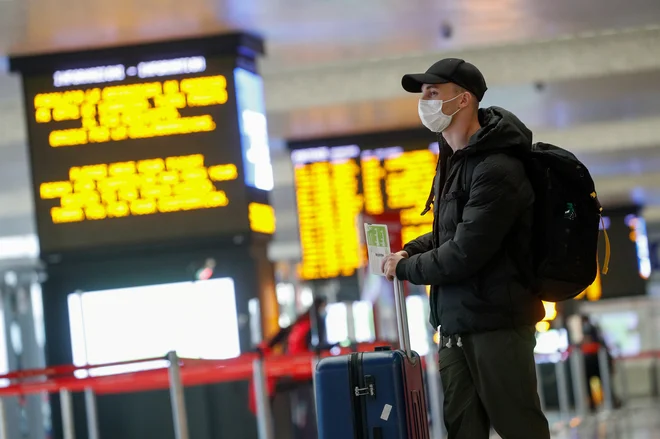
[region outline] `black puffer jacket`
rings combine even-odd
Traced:
[[[396,268],[397,277],[415,284],[432,286],[430,298],[431,310],[430,323],[436,328],[441,325],[443,335],[454,335],[533,325],[544,317],[544,311],[541,300],[528,289],[532,271],[531,235],[532,230],[534,193],[522,163],[515,155],[531,150],[532,133],[516,116],[499,107],[478,110],[481,129],[470,138],[467,147],[452,154],[451,148],[441,139],[441,157],[434,182],[434,226],[432,232],[408,243],[404,248],[410,257],[401,261]]]

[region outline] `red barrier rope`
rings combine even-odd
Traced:
[[[163,357],[80,367],[69,365],[56,366],[47,368],[12,372],[1,376],[0,379],[8,379],[16,382],[0,389],[0,397],[15,396],[45,392],[54,393],[64,389],[74,392],[80,392],[91,388],[96,394],[112,394],[169,389],[169,376],[167,367],[110,375],[79,378],[73,376],[75,371],[91,371],[114,366],[122,366],[167,360]],[[260,357],[255,353],[248,353],[236,358],[221,360],[205,360],[181,358],[181,378],[185,386],[192,386],[246,380],[251,380],[253,373],[253,362]],[[314,354],[306,353],[293,356],[285,355],[272,355],[265,358],[265,370],[268,378],[290,377],[297,380],[312,379],[312,361]],[[387,343],[358,344],[357,351],[373,351],[376,346],[382,346]],[[343,355],[353,351],[347,348],[341,348],[335,355]],[[21,382],[29,378],[46,378],[44,380]],[[320,358],[334,355],[326,351],[321,353]]]
[[[34,377],[64,375],[72,374],[76,371],[81,370],[99,369],[97,368],[121,366],[166,360],[166,357],[157,357],[153,358],[143,359],[132,361],[117,362],[100,365],[90,365],[82,366],[66,365],[54,366],[43,369],[29,369],[11,372],[0,376],[0,379],[25,379]]]
[[[648,351],[644,352],[640,352],[639,354],[633,355],[619,356],[615,358],[618,361],[624,361],[644,359],[649,359],[660,358],[660,351]]]
[[[163,357],[78,367],[71,365],[55,366],[43,369],[16,371],[0,376],[0,379],[8,379],[13,383],[0,389],[0,396],[17,396],[45,392],[54,393],[64,389],[74,392],[80,392],[90,388],[98,394],[113,394],[167,389],[169,385],[169,376],[167,367],[109,375],[78,378],[73,375],[77,371],[93,371],[109,367],[124,366],[167,360]],[[221,360],[206,360],[181,358],[181,378],[185,386],[194,386],[252,379],[254,360],[260,357],[255,353],[247,353],[236,358]],[[280,378],[287,377],[297,380],[308,380],[312,378],[312,360],[315,354],[305,353],[293,356],[285,355],[271,355],[265,358],[265,370],[268,378]],[[647,351],[638,355],[616,358],[619,361],[660,358],[660,351]],[[361,352],[370,351],[384,343],[360,344],[356,350]],[[335,355],[343,355],[354,351],[343,347]],[[334,355],[326,351],[321,353],[320,358]]]

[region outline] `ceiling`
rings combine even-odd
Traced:
[[[97,46],[218,32],[235,28],[252,29],[267,38],[270,62],[293,66],[339,60],[394,56],[413,52],[507,43],[616,28],[635,27],[660,23],[660,9],[657,0],[361,0],[189,0],[185,2],[174,0],[0,0],[0,53],[24,53]]]
[[[400,91],[400,73],[423,66],[445,54],[464,56],[478,64],[489,80],[490,89],[483,105],[501,105],[517,113],[535,132],[538,140],[555,140],[571,147],[589,166],[609,203],[638,202],[648,205],[649,217],[660,222],[660,30],[660,1],[654,0],[186,0],[0,0],[0,235],[34,233],[18,79],[3,74],[3,55],[44,52],[121,44],[246,29],[265,36],[268,54],[260,65],[265,78],[270,131],[276,137],[325,137],[341,133],[417,126],[416,98]],[[279,236],[286,242],[295,241],[295,206],[289,157],[273,138],[277,185],[272,198],[278,212]]]

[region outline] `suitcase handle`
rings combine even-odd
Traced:
[[[403,282],[395,278],[393,283],[394,285],[394,291],[398,332],[400,349],[404,352],[409,359],[414,359],[411,347],[409,329],[408,324],[406,303],[404,293]]]

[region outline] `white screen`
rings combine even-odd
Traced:
[[[538,354],[553,354],[566,351],[569,345],[568,334],[565,329],[552,329],[546,332],[536,334],[536,344],[534,352]]]
[[[332,303],[326,305],[326,328],[327,340],[329,344],[344,343],[348,338],[348,315],[345,303],[338,302],[340,303]]]
[[[374,342],[375,336],[373,314],[373,305],[368,301],[357,301],[352,304],[353,312],[353,316],[355,331],[355,341],[361,343]]]
[[[642,348],[639,317],[638,313],[634,311],[623,311],[617,312],[604,313],[592,316],[593,321],[600,325],[606,343],[614,355],[631,356],[637,355],[641,352]]]
[[[326,305],[326,317],[325,321],[327,342],[331,344],[342,344],[348,341],[361,343],[374,341],[375,335],[373,313],[373,307],[371,303],[367,301],[357,301],[352,303],[344,302],[331,303]],[[353,334],[349,334],[349,311],[352,311],[353,329]]]
[[[224,278],[195,282],[187,282],[108,290],[69,295],[69,312],[74,363],[78,366],[103,364],[164,356],[170,351],[176,351],[179,356],[184,358],[223,359],[240,356],[240,349],[234,285],[232,278]],[[161,362],[133,366],[98,370],[92,375],[138,370],[162,366]]]
[[[411,295],[406,298],[406,303],[411,349],[417,352],[420,356],[424,356],[428,354],[430,348],[429,343],[429,337],[428,326],[424,301],[427,298],[417,295]]]

